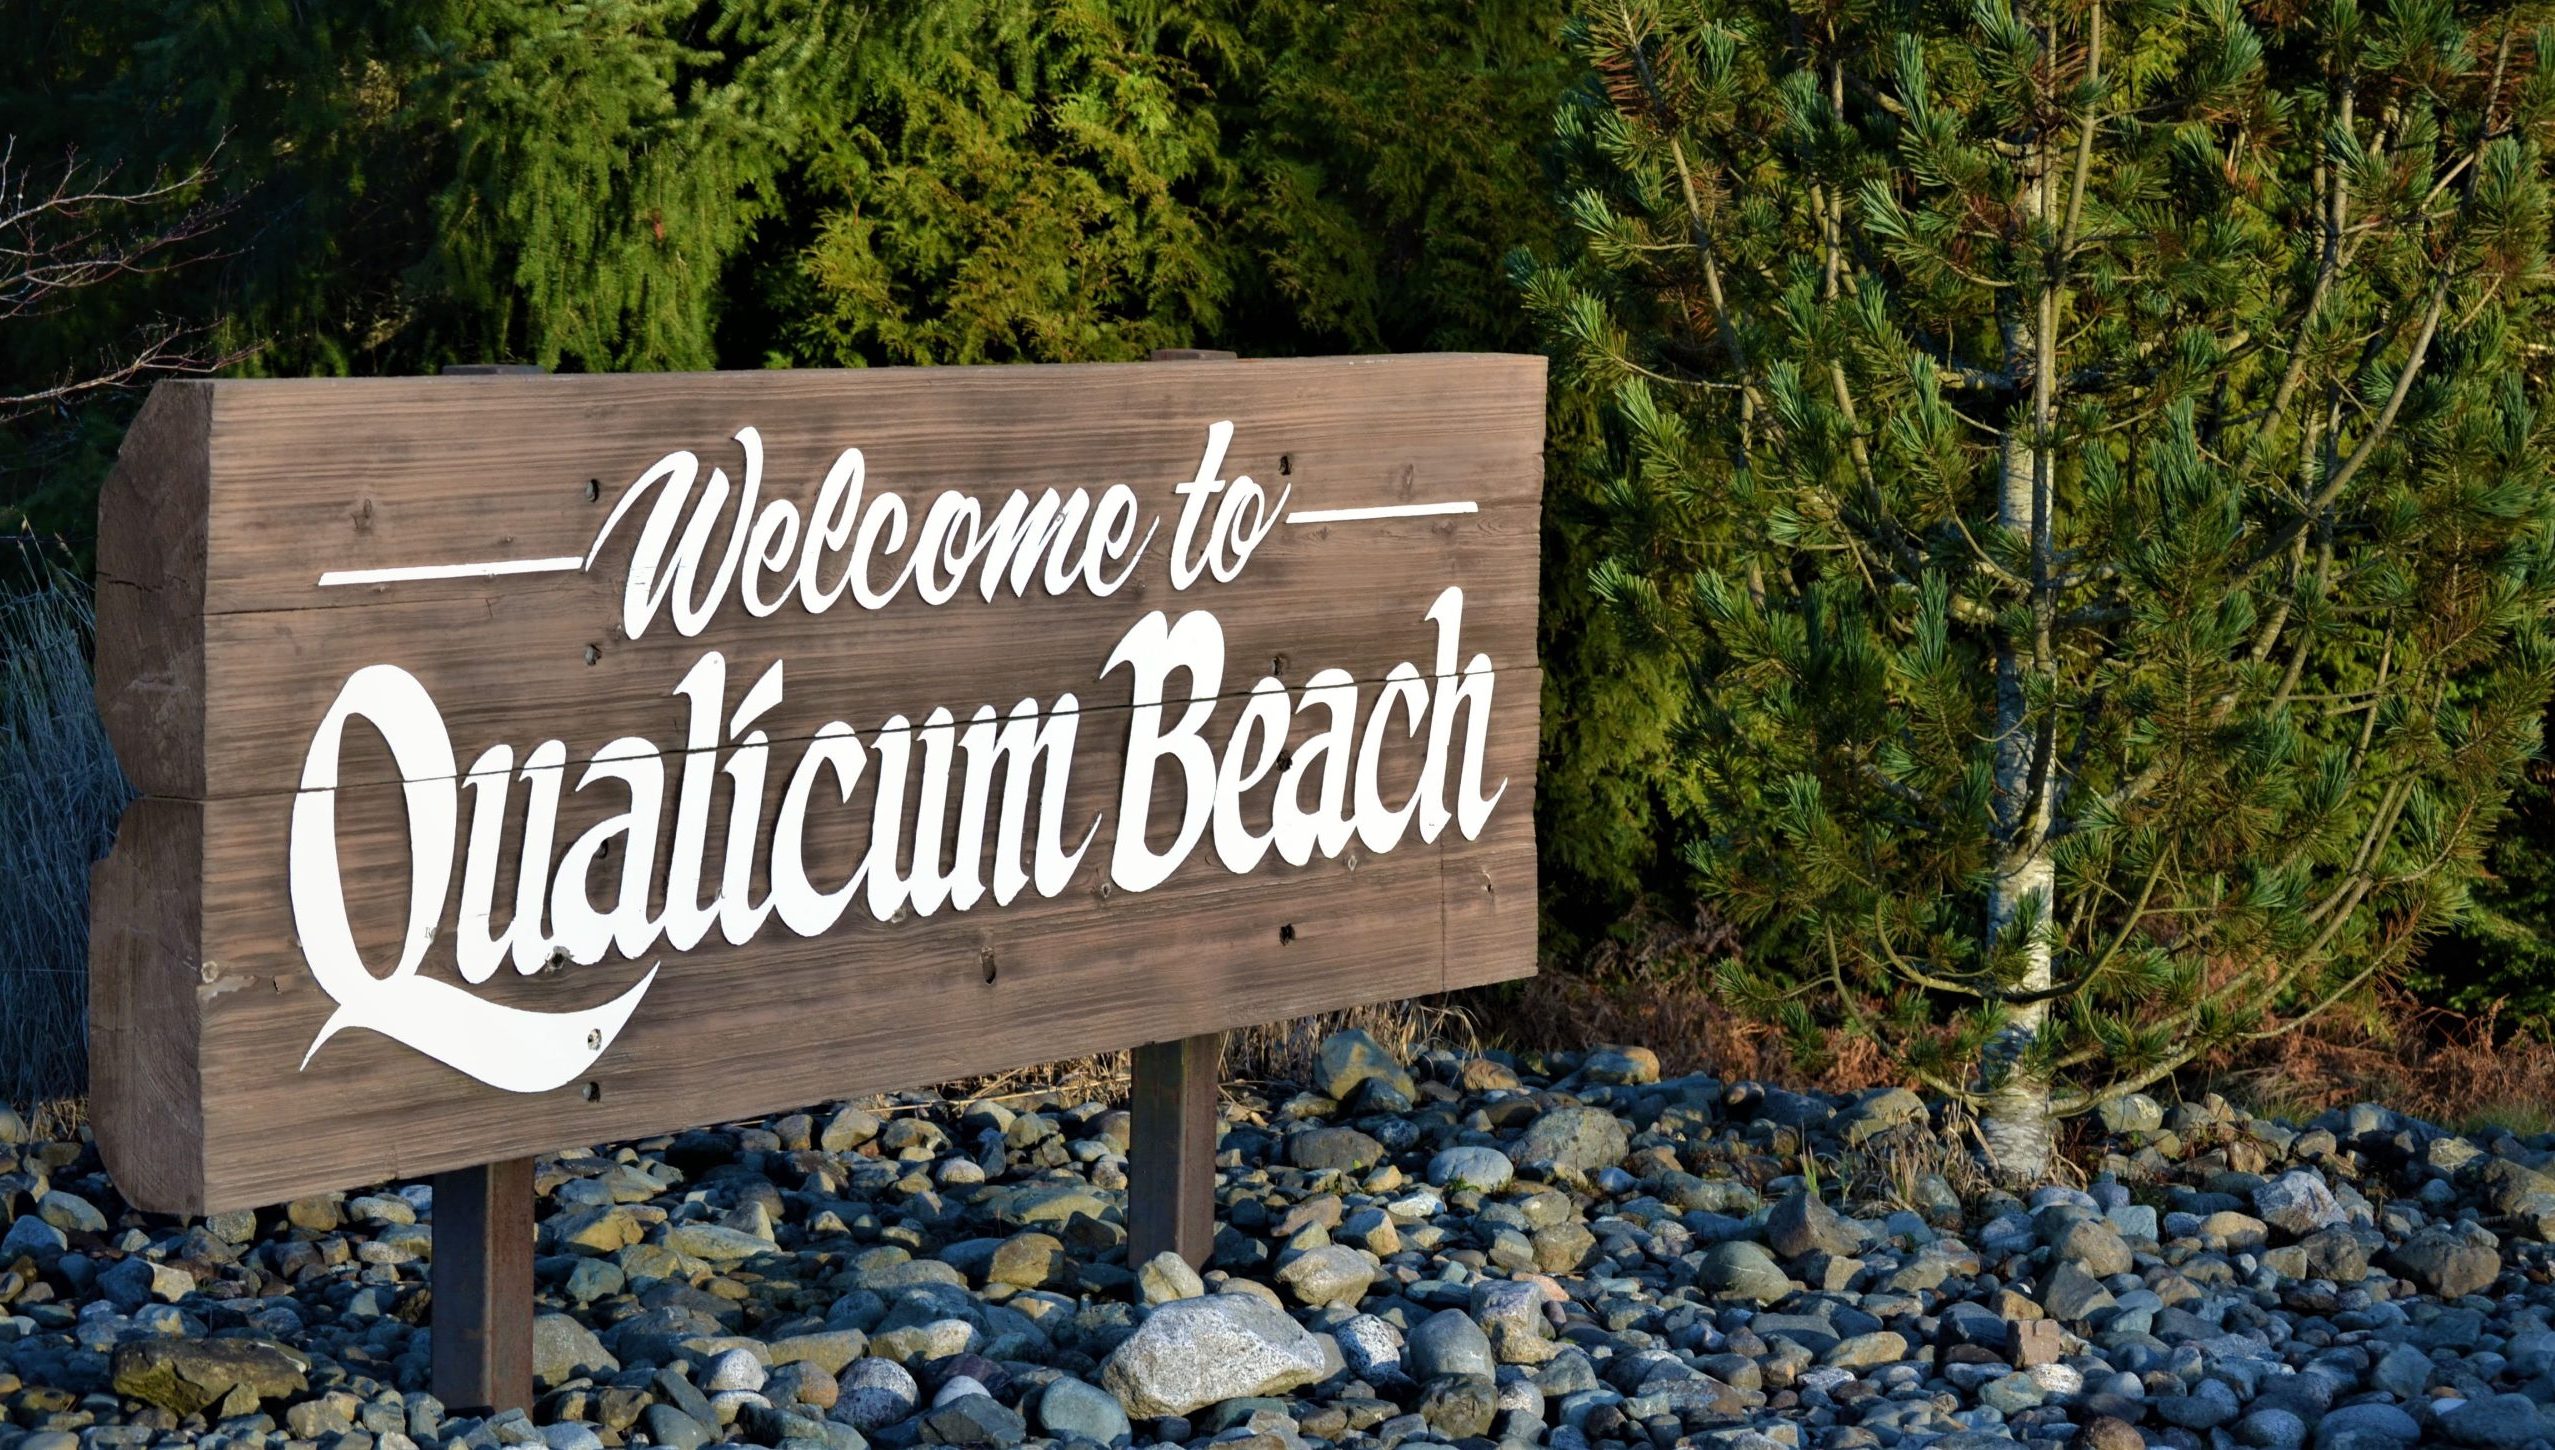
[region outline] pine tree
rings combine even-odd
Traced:
[[[2457,916],[2555,676],[2544,615],[2555,594],[2555,452],[2548,431],[2550,35],[2527,9],[2439,0],[1976,0],[1976,4],[1627,0],[1592,12],[1578,37],[1592,74],[1558,123],[1578,252],[1520,277],[1576,387],[1602,398],[1610,419],[1602,512],[1588,538],[1591,587],[1642,646],[1678,669],[1676,761],[1695,786],[1684,852],[1697,887],[1749,942],[1720,980],[1799,1026],[1826,1016],[1894,1047],[1921,1080],[1976,1107],[1996,1170],[2025,1178],[2047,1167],[2054,1117],[2163,1078],[2205,1051],[2290,1026],[2398,968],[2421,938]]]

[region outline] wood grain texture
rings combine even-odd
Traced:
[[[483,1416],[509,1409],[531,1410],[534,1385],[533,1343],[535,1218],[534,1161],[521,1157],[436,1174],[433,1183],[434,1256],[431,1263],[431,1338],[432,1392],[450,1413]]]
[[[1203,1267],[1213,1247],[1218,1105],[1223,1033],[1213,1033],[1139,1046],[1131,1053],[1129,1182],[1127,1264],[1138,1267],[1164,1252],[1175,1253],[1194,1268]]]
[[[96,700],[126,775],[143,791],[201,799],[208,693],[204,644],[204,597],[208,552],[211,422],[216,384],[180,380],[156,385],[128,432],[101,492],[96,601]]]
[[[1146,1043],[1530,973],[1535,945],[1534,787],[1539,679],[1534,650],[1543,368],[1533,358],[1417,357],[1142,366],[162,385],[122,453],[101,522],[100,700],[120,755],[145,791],[96,879],[93,1040],[101,1145],[127,1196],[153,1209],[213,1211]],[[615,736],[642,736],[668,752],[668,834],[686,714],[673,685],[710,649],[728,656],[728,706],[772,659],[787,660],[748,898],[767,889],[771,807],[810,733],[831,719],[870,735],[890,715],[1079,696],[1066,820],[1103,823],[1074,878],[1053,897],[879,921],[858,910],[812,939],[769,925],[750,941],[489,979],[475,994],[543,1012],[593,1007],[662,964],[640,1011],[585,1077],[547,1094],[501,1093],[379,1035],[351,1030],[302,1059],[333,1007],[304,962],[284,882],[288,828],[309,736],[348,673],[398,663],[427,686],[465,764],[484,746],[563,740],[574,768]],[[1160,887],[1113,891],[1108,866],[1130,718],[1127,673],[1100,674],[1112,642],[1148,610],[1212,609],[1228,636],[1225,693],[1205,734],[1220,745],[1254,679],[1342,668],[1368,685],[1401,660],[1429,669],[1436,632],[1422,614],[1446,585],[1466,590],[1462,649],[1497,662],[1485,774],[1508,786],[1481,833],[1232,874],[1203,845]],[[735,428],[751,423],[766,439],[765,491],[804,499],[835,450],[863,447],[873,492],[1132,485],[1164,531],[1119,595],[919,604],[751,618],[732,605],[699,636],[616,634],[623,564],[608,548],[595,571],[319,589],[318,571],[583,553],[618,489],[672,447],[736,470]],[[1237,433],[1222,473],[1295,486],[1294,509],[1473,499],[1475,514],[1279,527],[1236,581],[1172,589],[1162,554],[1209,421],[1230,418]],[[347,909],[368,962],[393,957],[409,887],[404,803],[386,750],[354,731],[336,804]],[[809,817],[808,857],[840,881],[868,842],[864,796]],[[457,863],[423,974],[452,980]],[[1379,778],[1398,796],[1416,780],[1425,740],[1387,748]],[[561,804],[561,844],[619,805],[572,789]],[[720,880],[725,831],[713,829],[702,877]],[[722,775],[709,819],[724,823],[731,801]],[[514,900],[510,858],[495,899]]]

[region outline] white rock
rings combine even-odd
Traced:
[[[750,1351],[742,1348],[733,1348],[717,1354],[707,1366],[701,1387],[707,1393],[733,1390],[740,1391],[761,1391],[765,1386],[768,1377],[765,1368]]]
[[[1280,1394],[1324,1378],[1329,1361],[1319,1341],[1270,1302],[1249,1294],[1218,1294],[1163,1304],[1103,1364],[1100,1380],[1134,1419],[1184,1415],[1204,1406],[1237,1397]]]

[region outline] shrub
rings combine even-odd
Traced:
[[[1560,118],[1578,253],[1522,278],[1573,383],[1608,409],[1589,584],[1637,646],[1676,669],[1674,750],[1692,883],[1748,940],[1724,987],[1807,1028],[1821,1015],[1872,1032],[1933,1086],[1974,1103],[2001,1172],[2040,1174],[2058,1114],[2314,1012],[2397,971],[2424,936],[2459,916],[2554,677],[2543,616],[2555,594],[2555,479],[2542,344],[2555,312],[2548,260],[2549,37],[2507,7],[2400,0],[2249,10],[2227,0],[1812,8],[1754,0],[1660,0],[1604,10],[1581,33],[1591,76]]]
[[[29,536],[0,541],[0,878],[9,888],[0,892],[0,1101],[37,1102],[85,1091],[88,868],[110,847],[119,816],[132,797],[94,708],[89,657],[93,622],[87,588]]]

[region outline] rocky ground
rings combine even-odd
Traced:
[[[1209,1443],[1245,1450],[1544,1447],[1554,1450],[1911,1446],[2542,1446],[2555,1436],[2554,1141],[2464,1138],[2366,1106],[2295,1128],[2208,1103],[2114,1102],[2094,1183],[1962,1200],[1965,1159],[1927,1103],[1901,1090],[1834,1100],[1697,1077],[1661,1081],[1647,1052],[1616,1050],[1520,1062],[1433,1052],[1405,1065],[1357,1033],[1325,1042],[1316,1084],[1232,1102],[1220,1148],[1219,1238],[1203,1276],[1170,1258],[1128,1266],[1122,1224],[1127,1115],[1099,1102],[901,1102],[799,1114],[542,1162],[536,1409],[485,1420],[449,1415],[426,1393],[432,1197],[417,1185],[183,1223],[127,1212],[85,1143],[16,1141],[0,1149],[0,1450],[180,1443],[401,1450],[417,1445],[906,1447]]]

